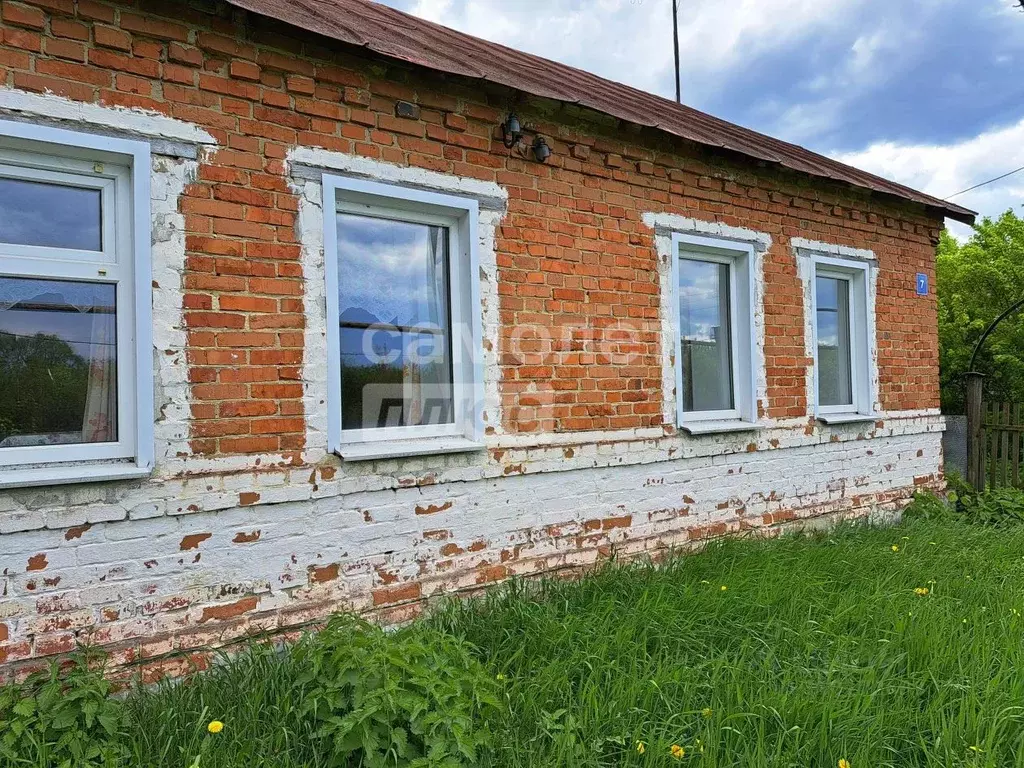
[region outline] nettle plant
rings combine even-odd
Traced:
[[[101,653],[83,650],[75,654],[64,664],[52,663],[47,669],[33,674],[21,684],[0,687],[0,765],[46,766],[50,768],[109,768],[122,765],[128,754],[124,738],[125,714],[121,702],[111,697],[112,685],[103,676]]]
[[[333,760],[333,766],[452,768],[477,764],[489,746],[489,734],[483,724],[501,708],[497,684],[461,641],[415,625],[388,633],[353,616],[337,616],[317,635],[308,637],[293,650],[305,671],[298,683],[304,687],[304,716],[315,718],[319,725],[317,736],[323,740],[317,751]]]

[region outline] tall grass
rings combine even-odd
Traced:
[[[278,652],[267,646],[258,646],[215,666],[211,670],[188,679],[134,692],[128,699],[132,767],[188,768],[197,755],[202,754],[201,768],[326,768],[330,765],[326,756],[316,753],[315,723],[301,717],[303,687],[295,684],[302,672],[294,655]],[[225,721],[226,728],[212,739],[207,732],[207,724],[213,720]]]
[[[640,566],[607,569],[578,583],[547,583],[538,592],[523,586],[492,594],[478,604],[455,605],[434,620],[438,627],[471,641],[486,664],[507,678],[508,714],[495,725],[500,747],[496,766],[640,766],[678,764],[668,753],[674,743],[686,748],[685,760],[701,766],[837,766],[843,758],[855,768],[894,766],[1024,766],[1024,527],[996,530],[960,524],[919,521],[888,529],[844,528],[827,537],[727,542],[659,568]]]
[[[663,766],[835,768],[844,759],[854,768],[973,766],[991,768],[1024,765],[1024,525],[995,528],[949,520],[911,520],[892,528],[849,526],[814,536],[725,542],[659,566],[614,564],[577,582],[516,583],[473,602],[450,604],[421,624],[419,637],[455,635],[499,682],[507,707],[486,723],[495,745],[483,765],[516,768]],[[312,725],[302,714],[301,657],[255,649],[187,682],[132,693],[128,699],[131,766],[186,768],[202,750],[201,768],[325,768],[330,764]],[[210,739],[204,727],[210,719],[224,720],[225,731]],[[670,754],[674,744],[686,751],[680,760]]]

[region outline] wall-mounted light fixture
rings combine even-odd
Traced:
[[[510,113],[502,125],[503,142],[506,148],[511,148],[517,144],[522,138],[523,134],[522,127],[518,117],[514,113]]]
[[[502,139],[505,147],[511,149],[515,148],[518,154],[525,158],[530,151],[537,161],[543,163],[549,159],[552,153],[551,148],[543,137],[537,135],[528,148],[522,141],[524,134],[522,123],[514,112],[510,112],[501,125]]]
[[[537,161],[542,163],[546,162],[553,152],[543,137],[539,136],[535,138],[531,148]]]

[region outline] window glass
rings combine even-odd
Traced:
[[[728,264],[685,259],[680,259],[679,280],[683,405],[685,411],[707,411],[730,410],[735,407],[733,383],[730,292],[730,269]]]
[[[117,441],[116,308],[115,285],[109,284],[55,280],[0,277],[0,399],[0,448]]]
[[[821,405],[853,405],[850,335],[850,283],[846,279],[818,276],[816,280],[816,304],[818,375],[818,398]]]
[[[0,177],[0,241],[11,244],[95,251],[102,251],[101,224],[101,191],[96,189]]]
[[[449,309],[449,232],[447,227],[343,213],[337,216],[337,225],[343,430],[448,424],[454,420]]]

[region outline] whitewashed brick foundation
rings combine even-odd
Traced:
[[[152,658],[153,674],[168,672],[168,654],[221,644],[255,631],[288,629],[342,609],[386,609],[385,621],[414,616],[424,597],[473,588],[514,575],[538,574],[589,564],[609,555],[655,554],[714,535],[828,515],[857,515],[900,508],[916,488],[939,482],[941,416],[891,417],[866,434],[854,429],[794,434],[793,430],[766,431],[754,445],[731,439],[672,437],[614,441],[579,441],[545,447],[494,447],[483,461],[464,456],[399,460],[341,467],[331,460],[318,468],[280,468],[154,482],[9,491],[0,498],[3,586],[0,619],[9,636],[6,651],[8,665],[72,648],[77,641],[107,644],[118,662]],[[206,657],[191,655],[172,664],[204,663]]]

